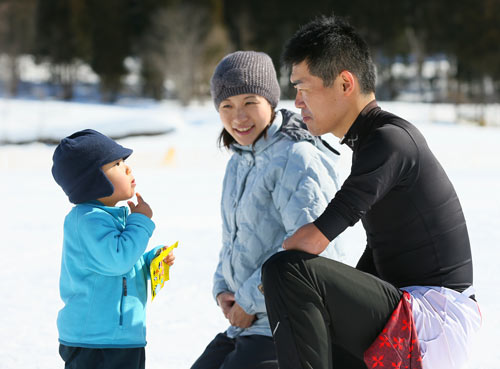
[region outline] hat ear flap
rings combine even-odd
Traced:
[[[114,186],[112,183],[103,171],[101,165],[98,170],[99,175],[100,179],[99,178],[100,183],[96,189],[100,189],[100,192],[104,193],[108,193],[106,195],[97,197],[100,198],[110,196],[114,193]]]
[[[69,199],[72,203],[77,204],[110,196],[114,193],[114,186],[102,170],[101,165],[95,170],[89,171],[86,175],[79,178],[79,185],[75,187],[74,191],[68,194]]]

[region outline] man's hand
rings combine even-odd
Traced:
[[[132,214],[133,213],[140,213],[146,216],[151,219],[153,214],[152,210],[148,204],[143,200],[142,196],[138,193],[136,193],[137,201],[137,205],[136,205],[131,201],[127,202],[130,208]]]
[[[218,294],[216,299],[218,304],[222,310],[223,313],[226,318],[229,319],[229,311],[230,313],[232,307],[235,303],[235,298],[233,293],[229,292],[223,292],[219,294]]]
[[[256,317],[255,315],[250,315],[245,312],[236,301],[230,310],[228,318],[231,324],[232,325],[241,328],[246,328],[250,327],[253,323]]]
[[[290,237],[286,239],[283,243],[282,247],[286,250],[298,250],[306,252],[312,254],[320,254],[328,245],[330,241],[326,238],[323,234],[312,222],[301,227]]]

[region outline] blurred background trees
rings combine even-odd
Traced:
[[[104,102],[113,102],[122,97],[148,97],[156,99],[175,98],[185,104],[194,99],[203,99],[209,97],[209,79],[217,62],[227,53],[236,50],[259,50],[268,53],[273,59],[279,75],[284,98],[293,96],[288,80],[288,72],[280,66],[280,55],[284,43],[300,26],[318,15],[343,14],[366,37],[378,68],[377,95],[379,99],[401,99],[417,101],[467,103],[485,103],[498,102],[500,87],[500,0],[420,0],[317,0],[309,2],[284,0],[253,0],[248,2],[217,0],[0,0],[0,91],[5,96],[25,95],[63,99],[97,98]]]
[[[0,1],[0,59],[6,71],[2,74],[4,84],[4,88],[9,95],[17,95],[20,79],[19,60],[22,55],[32,52],[34,33],[34,24],[35,2],[28,0],[21,0],[17,1]]]

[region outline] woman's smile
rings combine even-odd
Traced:
[[[237,127],[232,128],[239,134],[242,135],[246,135],[250,134],[255,126],[253,124],[252,126],[246,127],[241,127],[235,128]]]

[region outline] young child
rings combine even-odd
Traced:
[[[163,249],[159,246],[144,254],[146,247],[155,227],[150,206],[137,193],[137,205],[128,200],[131,215],[126,207],[116,207],[117,202],[134,197],[136,183],[130,168],[124,161],[132,154],[132,150],[121,146],[108,137],[94,130],[88,129],[75,133],[61,140],[54,153],[52,173],[55,180],[69,197],[70,202],[76,204],[65,218],[60,283],[60,294],[65,305],[59,312],[57,322],[60,346],[59,352],[65,363],[65,368],[144,368],[146,339],[145,314],[150,261]],[[172,266],[174,259],[172,252],[163,261]]]

